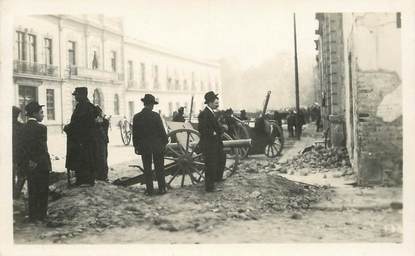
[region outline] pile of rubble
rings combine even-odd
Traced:
[[[299,154],[286,162],[282,164],[288,168],[292,169],[313,168],[323,168],[330,169],[346,167],[347,168],[351,167],[348,154],[346,148],[325,148],[322,146],[314,146],[314,145],[306,148]]]
[[[148,197],[143,195],[143,186],[121,187],[98,181],[95,186],[82,188],[79,187],[68,189],[64,180],[54,184],[54,193],[59,194],[56,200],[49,203],[48,218],[44,232],[40,233],[40,238],[59,243],[76,236],[92,233],[98,233],[114,227],[121,227],[142,226],[150,229],[154,228],[173,232],[181,230],[193,230],[197,232],[207,232],[215,226],[228,220],[256,220],[267,214],[291,210],[300,211],[307,208],[313,203],[319,200],[323,193],[328,193],[325,188],[294,182],[284,178],[272,172],[268,175],[248,169],[236,173],[217,185],[219,192],[211,193],[205,193],[203,183],[183,188],[176,188],[171,190],[163,196]]]

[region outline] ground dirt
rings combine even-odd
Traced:
[[[14,237],[16,243],[69,243],[193,243],[270,243],[293,242],[393,242],[398,243],[402,241],[402,227],[401,188],[359,188],[346,184],[353,183],[354,175],[344,157],[342,152],[333,152],[311,147],[320,135],[312,132],[313,127],[308,126],[305,132],[305,137],[300,141],[289,141],[282,157],[270,160],[262,156],[252,156],[242,161],[237,171],[232,175],[226,172],[226,180],[218,184],[219,191],[212,193],[204,193],[203,183],[195,185],[188,184],[182,188],[176,183],[165,195],[148,197],[143,194],[144,188],[141,184],[125,188],[98,181],[94,187],[67,189],[65,179],[54,184],[55,193],[49,204],[48,219],[45,223],[29,224],[25,222],[25,200],[14,201]],[[112,180],[124,176],[132,176],[137,174],[137,169],[129,167],[132,161],[114,164],[109,174]],[[331,159],[323,165],[318,165],[321,150]],[[300,153],[307,147],[308,152]]]

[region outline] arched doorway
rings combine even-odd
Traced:
[[[102,91],[100,89],[96,88],[93,93],[93,103],[94,105],[98,105],[103,111],[104,109],[104,99]]]

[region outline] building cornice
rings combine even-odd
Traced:
[[[217,68],[219,68],[221,64],[212,61],[204,60],[187,55],[178,53],[162,47],[132,38],[128,37],[125,37],[124,40],[125,44],[128,44],[135,47],[140,48],[146,49],[155,52],[167,55],[184,60]]]

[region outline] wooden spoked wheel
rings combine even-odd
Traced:
[[[225,166],[225,169],[227,169],[231,171],[231,173],[234,173],[236,171],[242,157],[244,153],[244,148],[236,147],[235,148],[225,149],[224,148],[226,155],[226,160],[230,160],[231,162],[231,164],[227,166]],[[233,138],[229,135],[226,133],[225,132],[222,136],[222,139],[225,140],[233,140]]]
[[[235,135],[234,133],[233,139],[249,139],[250,137],[249,132],[247,128],[244,124],[238,123],[235,127]],[[251,147],[252,146],[249,146],[245,147],[240,147],[238,150],[240,159],[243,159],[247,157],[248,155],[249,150]]]
[[[121,120],[119,124],[120,128],[120,132],[122,141],[125,146],[126,144],[126,146],[130,144],[132,135],[132,131],[130,123],[126,120]]]
[[[170,187],[175,180],[178,180],[182,188],[184,186],[186,181],[190,181],[192,185],[204,180],[205,167],[199,147],[200,135],[198,131],[191,129],[179,129],[169,132],[168,135],[169,143],[166,148],[165,159],[165,171],[167,186]]]
[[[265,152],[264,152],[267,157],[274,158],[280,155],[284,145],[284,140],[283,131],[279,125],[273,124],[272,127],[272,134],[269,143],[266,144],[265,148]]]

